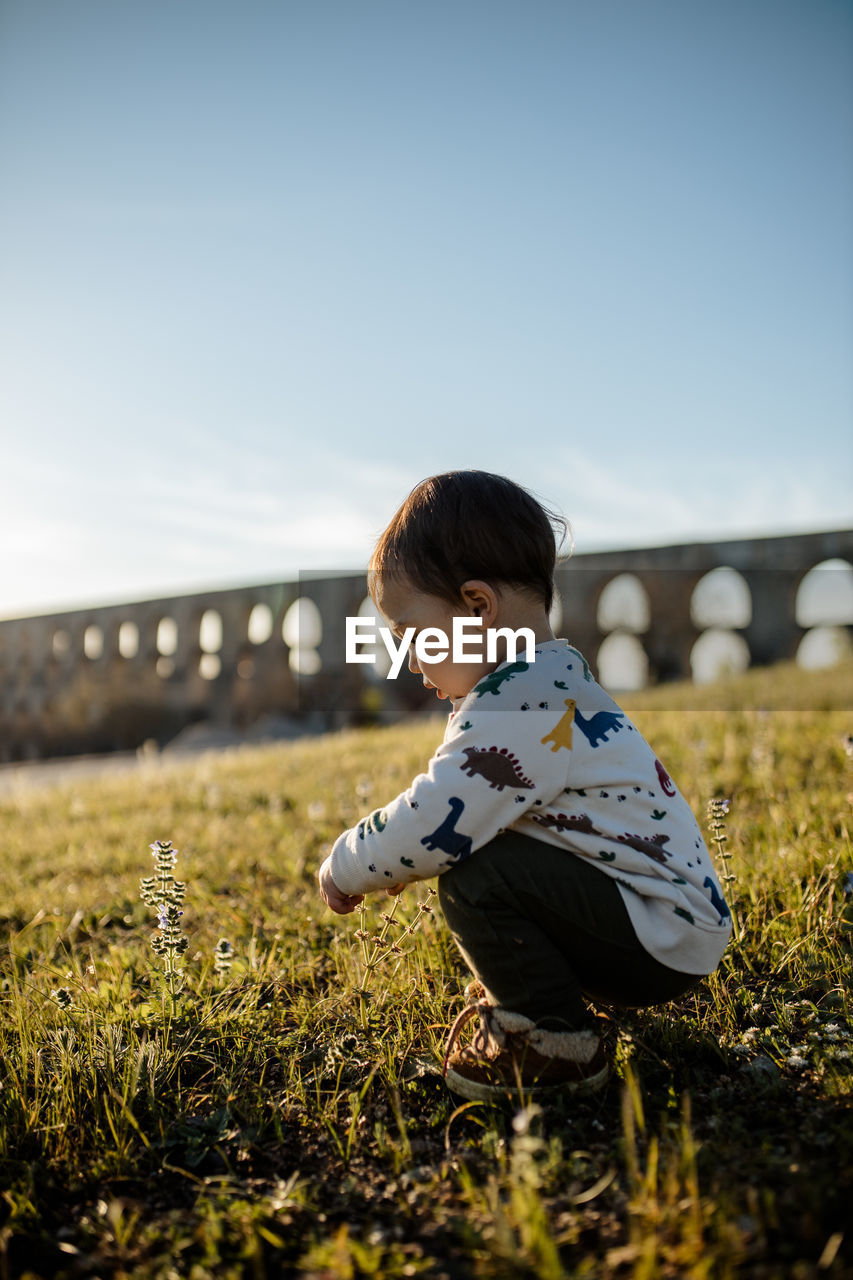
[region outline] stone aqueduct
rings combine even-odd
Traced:
[[[344,619],[358,612],[367,593],[364,572],[330,577],[302,577],[298,580],[0,621],[0,763],[85,752],[133,749],[151,738],[162,746],[187,726],[200,721],[245,732],[275,717],[288,717],[292,730],[335,728],[434,704],[434,698],[405,667],[396,681],[380,679],[370,667],[345,663]],[[633,574],[647,592],[649,628],[638,638],[645,651],[651,683],[690,675],[690,653],[700,633],[691,616],[692,591],[709,571],[724,566],[737,570],[752,593],[752,620],[740,631],[755,666],[794,657],[804,630],[795,619],[797,587],[812,568],[832,558],[853,561],[853,530],[576,555],[557,571],[556,583],[563,608],[559,628],[594,664],[605,635],[597,625],[597,605],[605,586],[620,574]],[[307,597],[316,607],[322,628],[305,661],[300,637],[286,639],[288,609]]]

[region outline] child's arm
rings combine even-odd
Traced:
[[[570,749],[567,744],[554,745],[552,731],[560,713],[539,710],[535,705],[523,712],[500,709],[493,697],[485,704],[473,690],[449,722],[446,738],[430,760],[427,772],[418,775],[408,789],[381,809],[377,809],[337,839],[321,871],[321,888],[331,882],[338,896],[338,907],[323,893],[332,908],[346,914],[366,892],[395,887],[442,873],[482,846],[530,810],[553,799],[565,785]]]
[[[328,906],[338,914],[348,914],[355,910],[364,899],[365,894],[348,895],[340,892],[334,882],[331,870],[331,855],[328,856],[321,866],[318,872],[318,879],[321,895]],[[386,887],[386,893],[391,896],[397,896],[407,886],[403,883]]]

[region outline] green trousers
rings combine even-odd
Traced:
[[[677,972],[656,961],[639,943],[615,880],[578,855],[515,831],[506,831],[438,877],[439,899],[450,930],[464,959],[501,1007],[518,1012],[553,1030],[582,1028],[593,1021],[587,1002],[618,1007],[641,1007],[673,1000],[701,980],[699,976]]]

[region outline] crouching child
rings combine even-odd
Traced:
[[[609,1066],[592,1006],[645,1007],[676,999],[717,967],[730,937],[731,918],[697,821],[663,764],[621,707],[598,685],[581,653],[549,626],[557,548],[554,529],[566,524],[514,481],[482,471],[456,471],[430,477],[413,490],[379,539],[369,565],[370,596],[396,636],[409,642],[409,664],[450,708],[442,742],[407,789],[338,837],[318,873],[321,895],[332,910],[346,915],[372,891],[398,892],[413,881],[438,877],[439,900],[458,949],[473,974],[468,1003],[450,1030],[444,1070],[448,1086],[464,1098],[489,1099],[515,1089],[591,1091],[605,1083]],[[490,656],[484,643],[474,661],[453,652],[428,663],[418,637],[428,630],[450,637],[460,616],[492,630],[496,646]],[[474,1016],[480,1021],[471,1043],[461,1046],[461,1028]],[[511,635],[531,641],[522,656],[508,648]]]

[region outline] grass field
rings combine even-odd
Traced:
[[[590,1099],[460,1105],[440,1080],[443,1043],[468,978],[438,912],[418,913],[429,884],[412,885],[401,898],[387,940],[419,917],[396,951],[360,946],[360,917],[333,917],[316,894],[315,870],[338,833],[407,786],[443,735],[443,718],[178,761],[147,760],[133,774],[16,790],[0,798],[3,956],[0,973],[0,1276],[99,1277],[364,1276],[813,1277],[853,1275],[853,1142],[850,981],[853,898],[843,896],[853,864],[850,830],[853,665],[817,674],[779,667],[705,689],[661,688],[623,700],[704,823],[711,798],[730,798],[726,848],[738,933],[719,970],[679,1003],[613,1017],[614,1074],[606,1089]],[[153,873],[150,843],[171,839],[179,852],[174,874],[187,884],[179,926],[189,940],[170,991],[151,945],[156,914],[140,900],[139,881]],[[376,934],[392,899],[369,898],[365,927]]]

